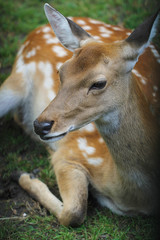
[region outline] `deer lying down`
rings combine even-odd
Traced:
[[[20,186],[30,194],[59,219],[60,224],[75,226],[83,223],[86,215],[88,192],[88,186],[92,185],[92,193],[99,203],[117,214],[123,215],[146,214],[156,214],[159,208],[159,197],[160,149],[158,144],[160,139],[158,120],[159,116],[160,58],[153,44],[149,45],[155,34],[159,12],[152,16],[131,33],[130,31],[116,26],[112,26],[89,18],[73,18],[74,22],[66,18],[49,5],[45,3],[45,13],[54,31],[52,32],[50,25],[41,26],[30,34],[18,52],[11,74],[0,88],[0,117],[13,109],[15,119],[24,129],[28,133],[36,139],[40,139],[52,149],[51,156],[51,162],[53,166],[62,200],[62,202],[53,195],[44,183],[37,179],[32,179],[28,173],[21,174],[18,179]],[[66,49],[59,45],[59,41],[63,45]],[[77,23],[84,27],[82,29]]]

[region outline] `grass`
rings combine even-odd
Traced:
[[[120,217],[113,214],[108,210],[98,207],[96,203],[89,201],[87,221],[80,227],[75,229],[60,226],[54,216],[47,213],[42,216],[36,213],[30,214],[24,219],[18,219],[0,220],[0,239],[62,239],[87,239],[97,240],[102,239],[127,240],[127,239],[148,240],[153,239],[154,219],[140,216],[135,218]],[[18,169],[30,172],[34,169],[40,168],[40,178],[52,189],[57,190],[54,175],[49,166],[48,154],[43,146],[34,142],[27,136],[23,132],[13,121],[9,114],[0,121],[0,178],[6,180],[14,170]],[[43,9],[44,0],[29,0],[25,1],[19,0],[14,1],[8,0],[6,1],[0,1],[0,57],[0,84],[4,81],[9,74],[17,51],[20,45],[30,31],[38,26],[47,22]],[[107,23],[123,25],[128,28],[134,28],[155,10],[158,4],[157,0],[151,2],[148,0],[129,0],[125,1],[121,0],[78,0],[72,1],[64,0],[54,1],[48,0],[48,3],[54,6],[66,16],[85,16],[97,19]],[[0,213],[2,208],[0,204]]]
[[[52,215],[47,216],[43,216],[35,215],[30,216],[24,220],[14,221],[8,220],[3,222],[3,226],[0,233],[0,239],[11,239],[15,240],[22,239],[28,239],[32,240],[39,239],[39,240],[44,239],[56,239],[73,240],[77,239],[94,240],[103,239],[126,240],[134,239],[141,240],[139,239],[148,240],[153,239],[152,224],[150,219],[141,217],[133,218],[123,217],[119,217],[113,214],[107,210],[98,209],[94,210],[94,216],[88,216],[84,224],[76,229],[63,227],[58,225],[56,220]],[[93,206],[89,206],[89,211],[90,211]]]

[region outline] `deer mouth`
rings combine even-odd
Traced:
[[[50,136],[44,135],[40,135],[40,138],[44,141],[48,141],[52,142],[57,141],[61,139],[65,136],[66,136],[68,132],[64,132],[64,133],[57,135],[53,136],[55,135],[48,135]]]

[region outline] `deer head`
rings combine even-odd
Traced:
[[[130,86],[132,81],[133,81],[131,72],[140,56],[148,45],[150,41],[154,36],[158,18],[158,13],[150,18],[142,24],[125,40],[108,44],[96,41],[86,32],[80,27],[69,19],[65,17],[56,10],[47,4],[45,4],[45,13],[55,33],[62,45],[71,51],[73,51],[73,57],[64,63],[59,70],[59,74],[61,85],[58,93],[56,97],[42,113],[34,123],[35,131],[43,140],[50,141],[55,141],[60,139],[65,136],[68,132],[81,128],[83,126],[104,116],[116,124],[118,120],[121,109],[128,98],[130,93]]]

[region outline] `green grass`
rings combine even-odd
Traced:
[[[34,213],[27,215],[26,219],[14,220],[0,220],[0,239],[53,239],[87,239],[97,240],[102,239],[127,240],[127,239],[148,240],[153,239],[154,220],[149,217],[138,217],[134,218],[120,217],[113,214],[108,210],[103,208],[97,207],[97,204],[89,200],[88,214],[87,219],[81,227],[75,229],[63,227],[59,225],[55,217],[49,214],[42,215]],[[10,115],[0,120],[0,177],[6,180],[14,170],[21,170],[31,172],[33,169],[40,168],[40,177],[49,187],[57,192],[57,188],[53,172],[51,171],[48,159],[49,155],[43,146],[34,142],[27,136],[23,132],[13,121]],[[25,1],[19,0],[14,1],[8,0],[6,1],[0,1],[0,79],[1,84],[9,74],[17,51],[20,45],[30,31],[38,26],[47,22],[43,9],[43,6],[46,1],[42,0],[29,0]],[[63,0],[52,1],[48,0],[47,2],[54,6],[66,16],[85,16],[93,18],[112,24],[119,24],[131,29],[136,27],[140,23],[157,8],[158,1],[140,0],[86,0],[82,1],[78,0],[73,1]]]
[[[77,228],[67,228],[63,226],[58,226],[57,222],[53,216],[42,216],[34,215],[29,217],[24,220],[15,221],[7,220],[3,222],[3,226],[0,233],[0,239],[10,239],[14,240],[23,239],[29,239],[33,240],[38,239],[38,240],[45,239],[56,239],[73,240],[77,239],[94,240],[102,239],[125,240],[135,239],[138,240],[142,239],[144,240],[148,240],[152,239],[153,234],[150,220],[141,217],[135,218],[122,217],[118,217],[107,211],[97,210],[92,218],[88,217],[84,224]]]

